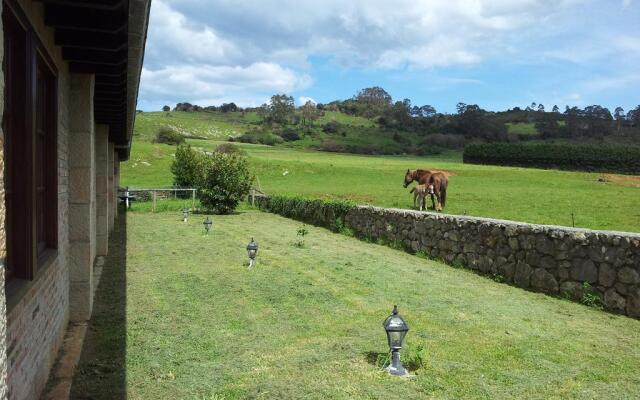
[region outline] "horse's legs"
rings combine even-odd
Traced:
[[[441,200],[440,191],[438,190],[436,190],[435,193],[437,201],[437,204],[436,211],[440,212],[442,211]]]

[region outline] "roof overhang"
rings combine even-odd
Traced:
[[[151,0],[39,0],[44,6],[44,22],[55,29],[55,43],[62,48],[63,58],[68,61],[70,72],[95,74],[94,112],[96,123],[109,125],[110,141],[114,142],[121,161],[129,158],[140,79],[144,55]]]

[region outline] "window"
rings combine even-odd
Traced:
[[[5,2],[3,9],[4,47],[3,71],[5,78],[5,105],[2,124],[4,136],[6,229],[7,250],[6,267],[7,282],[10,278],[32,279],[57,245],[57,79],[52,64],[27,21],[13,2]]]

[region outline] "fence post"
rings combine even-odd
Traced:
[[[152,210],[155,214],[156,210],[156,202],[157,200],[156,191],[152,191],[153,205],[153,210]]]
[[[192,209],[195,210],[195,201],[196,189],[192,189]]]

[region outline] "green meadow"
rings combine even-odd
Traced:
[[[303,247],[295,245],[300,222],[244,208],[233,215],[214,216],[214,230],[207,237],[202,230],[202,215],[195,215],[183,224],[180,212],[121,212],[97,293],[83,353],[73,384],[72,398],[111,399],[428,399],[639,399],[640,321],[498,283],[474,273],[308,225]],[[382,322],[396,303],[410,327],[401,359],[415,377],[403,381],[383,371],[388,349]],[[249,271],[245,246],[253,235],[259,243],[257,266]]]

